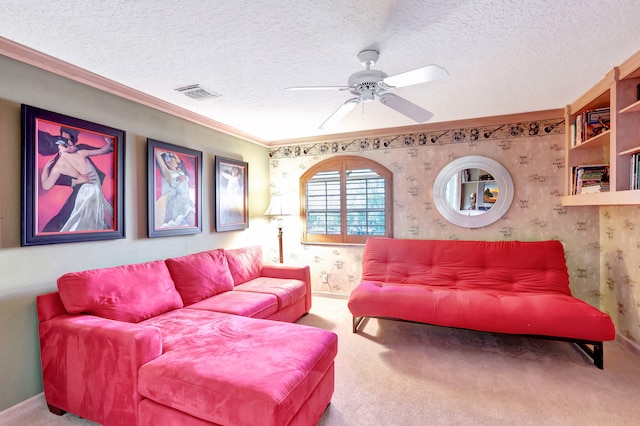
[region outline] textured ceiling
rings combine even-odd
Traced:
[[[448,79],[397,89],[393,92],[435,113],[434,122],[561,108],[577,99],[608,72],[640,49],[640,6],[637,0],[399,0],[395,1],[373,0],[270,0],[232,1],[180,0],[1,0],[0,5],[0,36],[212,119],[243,132],[268,145],[295,138],[412,125],[411,120],[377,102],[357,106],[345,119],[331,129],[319,130],[319,125],[352,95],[343,91],[285,91],[285,87],[313,85],[342,86],[351,74],[363,69],[355,55],[368,47],[380,50],[380,59],[374,67],[392,75],[433,63],[443,67],[451,74]],[[175,91],[177,87],[196,83],[219,94],[220,98],[197,101]]]

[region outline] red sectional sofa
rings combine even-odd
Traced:
[[[309,268],[263,265],[260,246],[231,250],[218,249],[170,259],[66,274],[58,279],[58,291],[38,296],[37,301],[44,394],[51,411],[60,415],[67,411],[103,425],[315,425],[328,405],[334,390],[334,359],[337,352],[337,336],[329,331],[291,323],[309,311],[311,304]]]
[[[388,318],[489,332],[536,336],[575,342],[591,357],[599,368],[603,368],[603,342],[615,339],[615,328],[609,316],[592,306],[572,296],[563,247],[559,241],[540,241],[536,242],[502,241],[419,240],[371,238],[366,241],[363,257],[362,280],[349,296],[348,306],[353,316],[353,333],[357,332],[359,326],[365,317]]]

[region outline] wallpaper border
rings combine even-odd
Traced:
[[[382,149],[390,149],[441,145],[457,143],[489,141],[560,134],[564,134],[564,119],[552,119],[487,126],[476,126],[454,129],[408,134],[402,134],[380,137],[359,138],[284,146],[270,149],[269,158],[286,158],[350,152],[375,151]]]

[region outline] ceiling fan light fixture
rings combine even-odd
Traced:
[[[373,89],[369,89],[362,92],[360,99],[363,103],[370,103],[374,101],[375,99],[375,93]]]

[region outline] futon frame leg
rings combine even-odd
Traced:
[[[584,343],[577,343],[579,347],[593,359],[595,364],[599,369],[603,369],[603,342],[596,342],[592,344],[593,349],[589,347]]]
[[[354,316],[352,320],[352,332],[356,334],[357,330],[358,327],[366,317],[356,317]]]

